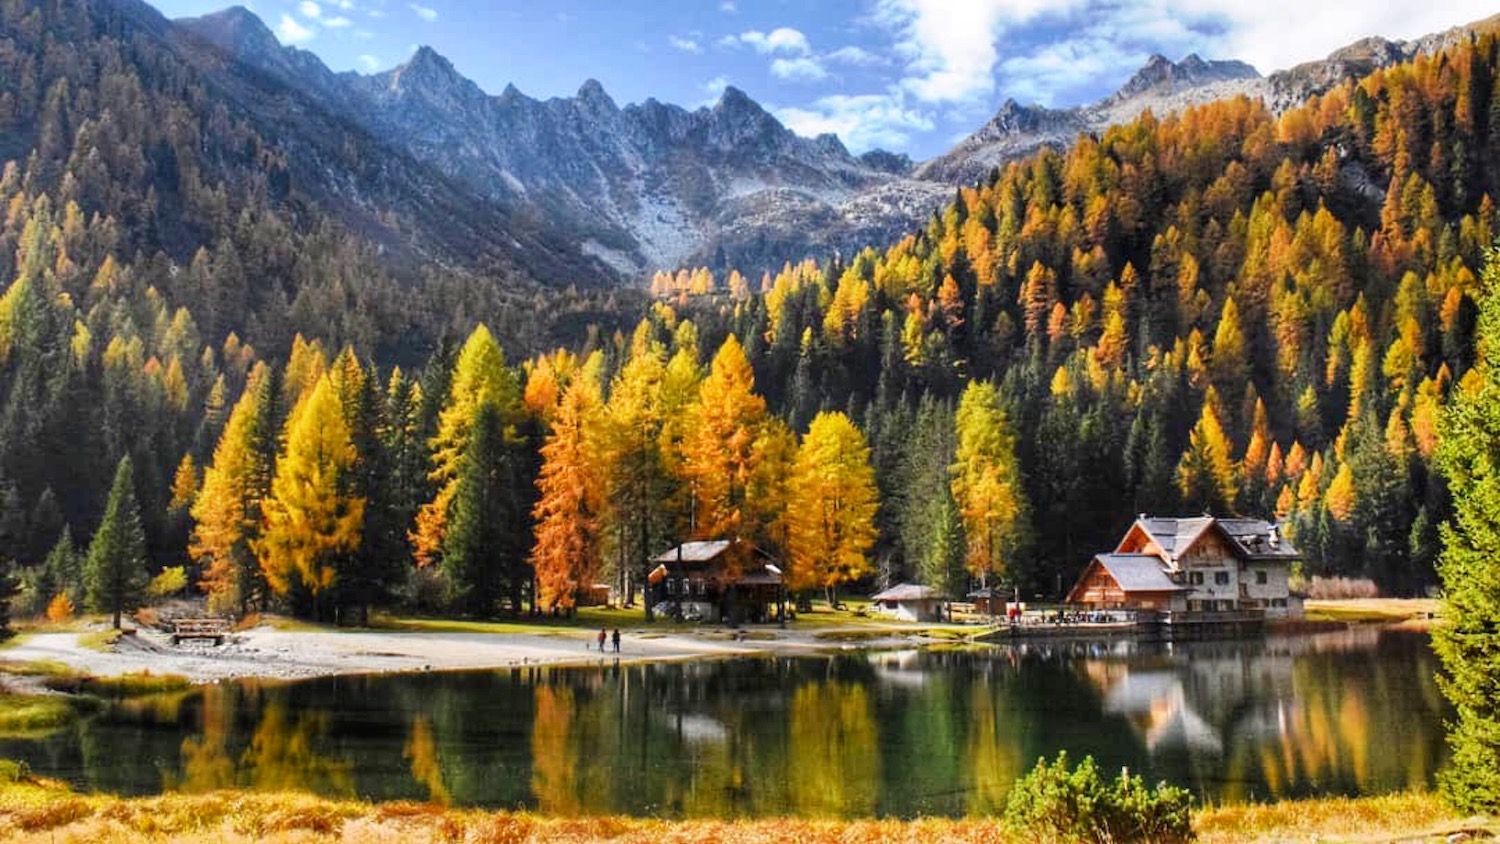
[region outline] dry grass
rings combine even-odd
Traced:
[[[72,722],[77,716],[77,709],[68,697],[60,695],[0,694],[0,736],[12,737],[43,734],[60,728]]]
[[[1434,794],[1406,792],[1391,795],[1357,798],[1330,798],[1262,804],[1249,804],[1207,808],[1198,812],[1193,823],[1201,843],[1210,844],[1250,841],[1345,841],[1350,842],[1443,840],[1453,833],[1468,830],[1481,838],[1500,833],[1500,824],[1493,818],[1460,819]]]
[[[1440,603],[1437,599],[1415,598],[1363,598],[1365,599],[1307,600],[1304,605],[1304,616],[1310,620],[1328,620],[1350,622],[1400,622],[1433,618],[1438,612]]]
[[[372,804],[289,793],[226,792],[125,799],[99,795],[81,795],[56,782],[0,775],[0,840],[11,842],[89,841],[140,844],[147,842],[392,842],[532,842],[648,844],[808,842],[812,844],[858,844],[934,842],[968,843],[1013,841],[996,818],[846,821],[786,819],[672,821],[613,817],[557,818],[520,813],[454,809],[408,802]],[[1460,830],[1500,830],[1493,820],[1454,818],[1434,796],[1411,793],[1360,799],[1341,798],[1204,809],[1196,815],[1195,826],[1202,842],[1427,840]]]

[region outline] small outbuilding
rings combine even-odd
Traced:
[[[942,606],[944,599],[937,591],[928,586],[906,583],[900,583],[872,596],[873,607],[878,612],[908,621],[940,621],[942,617]]]

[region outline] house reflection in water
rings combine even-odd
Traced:
[[[1162,647],[1155,657],[1139,652],[1130,660],[1111,658],[1080,660],[1080,671],[1099,692],[1103,713],[1124,718],[1157,765],[1213,768],[1222,779],[1225,800],[1324,793],[1368,793],[1372,790],[1422,786],[1440,761],[1440,744],[1430,732],[1381,729],[1376,714],[1442,708],[1431,676],[1411,677],[1389,669],[1371,656],[1379,629],[1344,633],[1268,639],[1247,658],[1240,643],[1199,643]]]

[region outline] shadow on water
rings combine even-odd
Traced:
[[[0,739],[0,757],[25,759],[35,770],[87,789],[132,794],[238,787],[560,812],[682,816],[902,816],[999,812],[1012,782],[1043,754],[1093,755],[1106,770],[1122,768],[1188,786],[1205,798],[1226,801],[1323,794],[1362,794],[1428,786],[1443,758],[1443,705],[1433,677],[1436,666],[1425,635],[1367,628],[1331,634],[1177,646],[1124,643],[1042,643],[927,651],[852,652],[829,657],[723,660],[592,669],[540,669],[327,679],[289,684],[228,682],[179,695],[122,702],[63,731],[35,739]]]

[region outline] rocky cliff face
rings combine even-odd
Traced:
[[[1114,94],[1087,106],[1056,110],[1007,100],[991,120],[947,153],[915,167],[908,157],[877,151],[854,157],[834,135],[800,138],[738,88],[727,88],[716,105],[690,110],[652,100],[620,107],[594,79],[584,83],[573,97],[537,100],[509,86],[498,95],[487,94],[430,47],[419,48],[407,63],[377,75],[334,74],[310,53],[282,46],[253,13],[238,8],[174,23],[179,34],[225,70],[285,87],[470,195],[465,199],[529,235],[525,243],[532,264],[635,281],[656,269],[691,264],[758,270],[801,258],[888,240],[951,198],[952,186],[982,180],[993,169],[1045,146],[1064,148],[1080,135],[1134,118],[1147,109],[1161,115],[1226,96],[1248,95],[1279,111],[1347,79],[1445,44],[1467,30],[1462,28],[1406,43],[1367,38],[1316,62],[1264,77],[1246,63],[1189,56],[1176,63],[1156,54]]]

